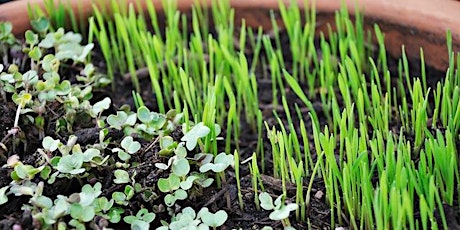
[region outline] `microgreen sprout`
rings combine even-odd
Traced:
[[[259,195],[260,205],[264,210],[272,211],[269,216],[271,220],[279,220],[283,223],[283,227],[288,227],[291,225],[289,219],[288,219],[290,212],[295,210],[299,207],[297,206],[299,205],[291,203],[289,204],[284,204],[283,201],[284,195],[278,196],[274,202],[271,196],[267,193],[263,192]]]

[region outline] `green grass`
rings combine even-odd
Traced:
[[[178,12],[172,1],[164,1],[166,29],[160,28],[154,5],[148,4],[148,11],[144,14],[135,14],[133,5],[126,9],[118,9],[114,0],[109,7],[115,12],[112,19],[104,15],[105,10],[95,6],[96,14],[90,21],[90,34],[98,42],[107,63],[107,74],[116,80],[129,75],[135,90],[143,90],[139,72],[144,71],[152,87],[152,95],[156,100],[159,113],[174,108],[196,122],[202,121],[215,132],[214,122],[220,124],[225,132],[225,143],[206,138],[203,151],[216,152],[221,144],[227,153],[235,152],[236,161],[245,157],[251,157],[250,169],[255,203],[259,210],[258,191],[261,187],[260,173],[268,173],[282,180],[283,195],[287,195],[286,182],[297,185],[294,201],[300,206],[296,213],[297,220],[310,222],[308,211],[314,178],[322,178],[326,187],[326,199],[331,211],[330,226],[349,226],[355,229],[409,229],[448,228],[442,204],[454,205],[458,201],[459,181],[457,152],[460,124],[460,74],[457,70],[460,65],[460,60],[452,50],[452,35],[447,33],[450,65],[445,77],[433,89],[428,85],[423,50],[421,50],[421,77],[413,78],[403,46],[397,73],[390,73],[383,34],[376,24],[371,32],[364,30],[364,17],[357,12],[355,19],[351,20],[346,7],[336,13],[336,31],[330,30],[315,38],[316,13],[314,8],[303,11],[293,3],[286,5],[280,2],[280,13],[289,42],[288,47],[281,43],[281,29],[274,23],[272,36],[264,34],[261,29],[248,28],[243,21],[240,27],[235,24],[234,13],[227,1],[217,1],[210,9],[194,6],[190,19]],[[277,119],[277,126],[269,126],[259,108],[259,93],[258,78],[271,79],[272,107],[282,106],[286,120]],[[239,147],[241,132],[249,129],[259,140],[252,156],[244,156]],[[268,133],[266,140],[271,147],[272,168],[267,168],[263,134]],[[368,44],[373,35],[377,39],[376,56]],[[288,69],[285,61],[287,56],[292,57],[292,66]],[[313,101],[321,101],[321,111],[314,106]],[[289,102],[293,97],[298,97],[302,104]],[[245,49],[254,50],[254,57],[244,53]],[[434,212],[440,215],[440,222],[435,222]],[[237,171],[246,166],[237,161]],[[215,23],[213,29],[207,25],[210,19]],[[271,76],[258,76],[266,70]],[[146,18],[150,18],[150,31]],[[240,208],[244,209],[240,195]],[[419,213],[420,218],[414,218],[415,213]]]

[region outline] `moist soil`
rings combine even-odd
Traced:
[[[257,210],[254,203],[254,192],[252,188],[250,174],[247,164],[241,166],[241,181],[244,209],[240,210],[238,202],[235,176],[233,170],[227,170],[226,174],[227,182],[222,184],[220,188],[214,185],[208,188],[194,192],[193,196],[185,201],[177,202],[180,207],[192,206],[196,210],[202,207],[208,207],[212,212],[223,208],[230,216],[222,229],[239,228],[244,229],[260,229],[264,226],[270,226],[276,229],[283,229],[281,221],[273,221],[268,218],[270,212],[262,210]],[[4,155],[0,162],[2,166],[9,155],[17,154],[23,163],[39,166],[43,159],[36,150],[41,144],[39,132],[35,126],[22,122],[20,135],[24,137],[12,136],[6,137],[9,129],[13,126],[16,108],[15,104],[10,101],[5,101],[0,98],[0,137],[5,138],[3,142],[9,151],[7,152],[0,148],[0,155]],[[160,148],[157,142],[138,139],[142,145],[139,155],[133,155],[131,162],[140,162],[129,171],[130,175],[136,173],[135,180],[145,187],[155,187],[158,179],[167,176],[162,170],[157,169],[154,165],[159,162],[167,163],[167,159],[157,156]],[[92,179],[83,178],[81,182],[76,180],[63,178],[57,180],[52,186],[45,185],[44,195],[53,199],[59,194],[68,196],[73,193],[81,191],[82,182],[93,184],[100,182],[104,188],[101,196],[108,196],[115,191],[123,191],[123,185],[112,184],[114,168],[108,166],[94,171],[95,175]],[[297,221],[293,213],[290,218],[291,224],[297,229],[331,229],[330,223],[330,209],[325,198],[326,190],[322,178],[316,178],[313,184],[310,205],[307,210],[307,216],[311,219],[309,223]],[[65,143],[71,134],[77,135],[80,145],[95,144],[98,140],[98,129],[94,123],[77,124],[72,132],[55,132],[55,121],[61,116],[62,112],[51,104],[49,113],[45,115],[46,124],[44,134],[59,139]],[[10,229],[16,224],[20,225],[22,229],[36,229],[41,227],[33,222],[29,212],[20,208],[29,201],[29,197],[16,197],[9,195],[9,202],[0,207],[0,229]],[[264,120],[271,126],[280,126],[272,112],[276,111],[289,131],[288,123],[282,107],[272,105],[272,89],[267,70],[259,68],[256,75],[258,79],[260,108],[263,113]],[[96,101],[108,96],[112,99],[112,107],[105,113],[115,113],[121,105],[127,104],[134,108],[131,92],[132,88],[130,81],[119,75],[114,92],[111,87],[95,90],[93,100]],[[264,133],[265,169],[261,177],[267,192],[277,196],[282,193],[281,180],[273,177],[270,141]],[[255,150],[257,143],[257,134],[249,129],[241,129],[239,144],[241,160],[249,158]],[[140,208],[145,207],[151,210],[161,211],[163,207],[159,206],[162,196],[154,202],[145,202],[141,195],[135,195],[125,209],[125,214],[135,215]],[[142,88],[141,93],[146,105],[151,109],[156,110],[149,80],[145,77],[140,79]],[[456,216],[458,211],[446,205],[445,212],[451,226],[459,226]],[[12,170],[8,168],[0,168],[0,188],[11,182],[10,174]],[[292,114],[295,114],[294,106],[303,104],[293,92],[287,91],[287,99]],[[109,149],[118,146],[123,137],[123,133],[112,130],[109,135],[112,139]],[[325,117],[321,113],[321,103],[319,98],[311,100],[323,126],[326,122]],[[432,86],[445,74],[429,69],[427,75],[432,79],[438,79],[429,82]],[[155,227],[160,226],[160,219],[169,220],[170,216],[165,212],[158,212],[157,216],[151,226]],[[295,185],[287,183],[287,191],[290,202],[295,202]],[[299,107],[305,114],[306,127],[310,130],[311,124],[307,114],[308,108]],[[181,130],[176,130],[171,135],[175,140],[179,140],[182,134]],[[389,60],[391,70],[397,74],[397,62]],[[391,130],[400,130],[400,122],[393,122]],[[101,60],[102,55],[96,49],[93,60]],[[116,229],[125,229],[130,227],[126,225],[109,225]],[[103,61],[95,61],[102,71],[105,67]],[[416,75],[418,71],[415,60],[411,72]],[[242,115],[241,127],[248,127],[247,123]],[[97,221],[96,227],[104,227],[104,221]],[[304,178],[305,192],[310,178]],[[299,121],[294,116],[294,127],[298,127]],[[283,38],[284,47],[288,47],[287,39]],[[114,154],[107,149],[103,154],[108,155]],[[288,61],[288,50],[284,52]],[[19,141],[24,138],[27,142]],[[35,182],[40,181],[36,177]]]

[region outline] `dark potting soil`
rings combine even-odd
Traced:
[[[182,207],[192,206],[196,210],[206,205],[212,212],[223,208],[230,216],[222,229],[232,229],[238,227],[245,229],[260,229],[264,226],[270,226],[277,230],[283,228],[280,221],[273,221],[268,218],[270,212],[256,209],[250,174],[247,165],[241,165],[241,182],[244,205],[244,209],[240,210],[238,203],[236,181],[234,173],[231,169],[226,172],[227,183],[218,189],[215,185],[205,189],[194,191],[189,200],[177,202]],[[145,188],[155,187],[158,179],[167,176],[163,171],[155,167],[155,163],[161,162],[166,163],[167,159],[158,156],[159,144],[153,140],[149,141],[138,139],[142,145],[140,154],[134,155],[131,162],[141,162],[129,170],[130,175],[136,173],[135,180]],[[296,221],[294,213],[290,218],[291,224],[297,229],[307,229],[308,225],[315,229],[330,229],[330,209],[325,197],[326,189],[322,179],[315,179],[311,193],[312,197],[307,211],[310,223]],[[35,166],[39,166],[43,159],[35,150],[41,146],[41,141],[38,136],[39,130],[31,124],[25,123],[21,127],[21,133],[26,137],[27,143],[19,141],[19,138],[11,137],[3,142],[11,152],[7,152],[0,148],[0,153],[6,156],[0,160],[3,166],[8,155],[17,154],[23,162]],[[24,229],[41,228],[31,220],[30,212],[21,210],[22,205],[28,203],[29,197],[15,197],[10,195],[8,203],[0,206],[0,229],[11,229],[14,224],[19,224]],[[285,112],[281,107],[272,105],[272,90],[270,76],[266,76],[267,71],[259,69],[256,74],[259,84],[259,107],[262,111],[264,120],[271,126],[279,126],[278,122],[273,115],[273,110],[277,113],[285,125],[288,125]],[[114,91],[109,87],[95,90],[93,100],[99,100],[109,95],[112,101],[112,106],[107,112],[114,113],[122,104],[128,104],[134,107],[131,91],[132,86],[129,80],[119,77]],[[270,140],[268,140],[266,131],[264,131],[265,166],[266,170],[261,177],[267,191],[272,194],[280,195],[282,191],[280,179],[273,177]],[[106,167],[98,170],[93,170],[95,177],[90,179],[83,178],[81,182],[93,184],[100,182],[103,188],[102,196],[108,196],[115,191],[123,191],[124,186],[113,184],[113,174],[114,168]],[[59,178],[52,186],[45,185],[44,194],[53,199],[59,194],[68,196],[73,193],[82,191],[80,182],[74,179]],[[5,101],[0,98],[0,137],[5,137],[8,131],[13,125],[16,108],[15,104],[9,101]],[[257,134],[249,129],[242,129],[239,144],[241,160],[249,158],[255,150],[257,143]],[[98,141],[98,130],[93,122],[75,127],[72,134],[77,135],[80,145],[93,144]],[[65,142],[71,133],[55,133],[55,121],[63,113],[51,104],[45,118],[47,123],[44,133]],[[153,202],[146,202],[140,194],[134,196],[125,210],[124,215],[129,214],[135,215],[140,208],[145,207],[151,210],[161,210],[162,196]],[[140,93],[149,108],[155,110],[156,103],[152,94],[149,81],[147,77],[140,79],[142,88]],[[294,105],[299,105],[301,111],[305,112],[306,127],[311,127],[311,122],[306,114],[308,110],[293,92],[287,91],[287,99],[291,114],[295,114]],[[12,170],[7,168],[0,168],[0,188],[11,182],[10,174]],[[458,210],[446,205],[445,210],[449,222],[456,226]],[[321,102],[319,98],[312,101],[322,125],[326,124],[325,116],[321,114]],[[161,225],[159,220],[164,219],[169,221],[170,217],[166,212],[157,212],[157,216],[151,226],[156,227]],[[111,147],[119,144],[123,136],[121,132],[111,131],[112,142]],[[295,185],[287,183],[288,198],[291,202],[295,202]],[[430,79],[442,79],[445,74],[428,69]],[[177,140],[181,138],[181,130],[176,130],[171,136]],[[389,60],[391,70],[397,71],[397,62]],[[125,229],[129,227],[124,225],[109,225],[117,229]],[[95,60],[101,60],[102,55],[98,52],[94,52]],[[299,120],[293,115],[294,128],[299,126]],[[399,122],[394,122],[392,129],[399,130],[400,126]],[[412,73],[416,73],[418,64],[414,61]],[[241,127],[248,127],[242,115]],[[310,178],[304,178],[305,192]],[[105,68],[102,61],[96,63],[101,69]],[[107,150],[102,154],[113,155],[111,151]],[[436,81],[428,83],[433,86]],[[96,223],[102,227],[103,222]],[[286,45],[287,39],[282,39]],[[286,57],[289,51],[285,50]],[[40,181],[36,177],[35,182]]]

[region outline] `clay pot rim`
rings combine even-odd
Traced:
[[[446,43],[446,31],[450,30],[452,34],[454,51],[460,50],[460,5],[459,1],[406,0],[402,2],[398,0],[345,0],[351,15],[356,7],[363,12],[366,19],[366,24],[375,22],[383,26],[382,30],[386,35],[386,46],[390,54],[394,56],[400,55],[402,45],[406,45],[406,52],[408,57],[418,59],[420,46],[424,48],[426,64],[439,70],[445,70],[448,65],[448,59]],[[15,35],[21,35],[30,27],[27,16],[27,3],[42,5],[43,0],[20,0],[3,4],[0,8],[0,21],[12,21]],[[265,11],[278,8],[278,0],[230,0],[235,12],[246,11],[241,17],[250,17],[260,11]],[[332,0],[311,0],[309,5],[315,5],[318,14],[331,15],[341,7],[342,1]],[[80,0],[78,1],[70,1],[73,8],[82,7],[82,17],[89,17],[91,13],[91,4],[94,0]],[[178,0],[178,8],[182,10],[190,9],[195,0]],[[262,25],[266,23],[260,18],[247,25],[253,26]],[[151,0],[157,7],[161,11],[161,0]],[[200,0],[206,4],[210,4],[212,0]],[[305,0],[297,0],[302,7]],[[135,0],[129,0],[126,2],[135,2]]]

